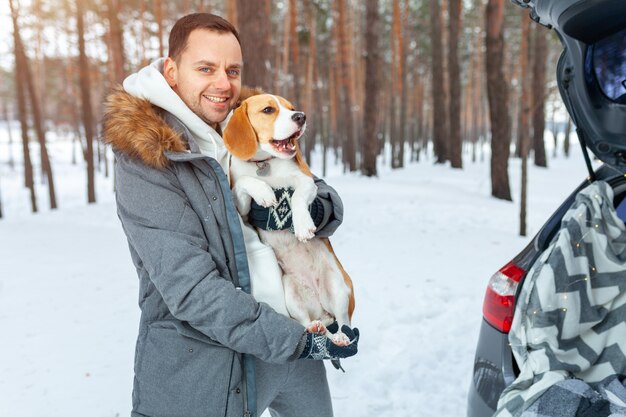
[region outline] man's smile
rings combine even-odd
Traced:
[[[212,102],[217,103],[223,103],[227,101],[228,101],[229,98],[227,97],[221,97],[209,95],[203,95],[201,96]]]

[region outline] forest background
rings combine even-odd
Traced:
[[[560,101],[553,74],[560,47],[556,36],[530,20],[527,11],[502,0],[176,0],[10,0],[0,3],[0,118],[8,132],[8,164],[12,175],[23,175],[33,213],[41,206],[35,181],[47,184],[45,200],[52,210],[63,205],[56,197],[54,164],[45,148],[50,141],[72,141],[73,163],[85,165],[86,202],[96,203],[95,180],[112,175],[110,151],[99,140],[104,97],[124,78],[167,52],[167,35],[174,22],[184,14],[201,11],[219,14],[235,24],[240,32],[245,63],[244,82],[287,97],[308,114],[308,131],[302,145],[307,161],[316,147],[322,153],[321,166],[311,167],[323,177],[329,164],[342,164],[344,172],[357,171],[366,176],[376,176],[382,164],[396,170],[414,162],[446,164],[452,169],[463,169],[463,163],[490,163],[492,196],[512,201],[509,180],[509,158],[521,158],[520,234],[525,235],[527,158],[540,167],[548,167],[545,142],[549,137],[560,144],[568,157],[571,126]],[[0,219],[3,200],[19,198],[15,195],[3,195],[0,180]],[[10,132],[19,123],[21,138]]]

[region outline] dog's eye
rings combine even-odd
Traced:
[[[274,112],[276,110],[272,107],[269,106],[265,108],[262,111],[263,113],[270,114]]]

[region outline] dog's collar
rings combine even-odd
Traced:
[[[269,156],[268,158],[260,160],[256,160],[252,159],[246,161],[246,162],[257,163],[257,164],[260,163],[266,162],[274,158],[273,156]]]
[[[268,176],[270,173],[270,169],[271,165],[267,162],[274,158],[273,156],[269,156],[268,158],[261,160],[257,160],[251,159],[246,162],[255,163],[257,167],[256,174],[259,176]]]

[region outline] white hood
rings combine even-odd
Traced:
[[[134,96],[146,99],[155,105],[169,112],[181,121],[192,133],[202,153],[216,159],[224,169],[227,169],[227,152],[222,137],[210,126],[204,122],[201,118],[191,111],[178,95],[169,85],[162,74],[165,58],[160,58],[125,79],[123,83],[124,90]],[[230,115],[220,125],[223,129],[230,117]]]

